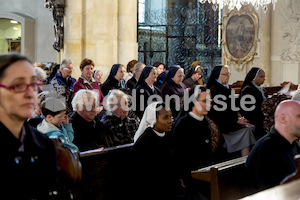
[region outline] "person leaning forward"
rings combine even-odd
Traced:
[[[53,143],[49,138],[28,125],[26,119],[30,117],[36,104],[38,87],[37,79],[34,72],[32,63],[25,57],[17,54],[9,54],[0,56],[0,123],[1,143],[0,141],[1,162],[0,169],[2,173],[1,180],[4,184],[0,188],[1,195],[10,199],[49,199],[49,195],[53,194],[58,181],[58,170],[56,156],[56,151]]]

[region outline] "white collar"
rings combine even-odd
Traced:
[[[189,115],[195,119],[199,121],[203,121],[204,117],[205,116],[200,117],[193,113],[194,112],[189,112]]]
[[[160,137],[164,137],[165,136],[165,132],[161,133],[153,129],[154,132]]]

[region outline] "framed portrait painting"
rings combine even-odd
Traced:
[[[252,60],[257,53],[256,53],[258,38],[258,20],[257,15],[253,13],[249,13],[245,11],[241,12],[235,10],[224,16],[223,21],[223,28],[224,32],[223,39],[223,53],[225,60],[225,64],[232,63],[234,64],[236,70],[239,71],[243,70],[243,65]]]

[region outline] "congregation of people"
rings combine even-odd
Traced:
[[[132,176],[134,192],[133,199],[187,199],[186,191],[190,192],[194,199],[209,199],[209,189],[202,183],[192,178],[191,171],[239,156],[248,156],[246,164],[250,179],[257,191],[279,185],[282,180],[297,169],[297,164],[293,157],[300,152],[297,141],[300,136],[300,102],[294,99],[281,102],[274,110],[274,123],[269,132],[265,130],[263,124],[265,116],[262,110],[262,104],[269,98],[263,87],[266,75],[263,69],[254,66],[247,74],[237,98],[232,99],[232,90],[228,83],[230,79],[230,68],[226,65],[219,65],[214,67],[207,81],[202,78],[204,70],[201,62],[195,61],[187,70],[178,65],[167,66],[163,63],[157,62],[150,66],[132,59],[127,65],[113,64],[107,79],[103,82],[103,71],[94,69],[95,65],[92,59],[84,58],[79,66],[73,66],[72,59],[63,59],[58,68],[48,75],[38,66],[34,66],[26,57],[16,54],[0,55],[0,122],[2,137],[1,152],[6,152],[3,156],[4,164],[0,166],[4,173],[5,186],[0,190],[16,198],[22,195],[29,199],[48,199],[49,195],[55,195],[54,190],[62,191],[64,187],[58,184],[63,176],[56,157],[57,153],[51,139],[58,140],[74,154],[96,149],[113,147],[132,143],[133,167]],[[77,80],[71,75],[74,67],[80,68],[81,75]],[[253,97],[255,103],[242,106],[249,96]],[[16,194],[15,187],[20,191]],[[248,109],[253,105],[255,109]],[[26,182],[30,179],[30,185]]]

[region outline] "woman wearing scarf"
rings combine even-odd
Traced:
[[[180,110],[181,105],[181,101],[184,95],[184,91],[186,88],[182,81],[184,77],[184,73],[183,68],[182,69],[179,65],[176,65],[172,66],[165,79],[163,85],[161,89],[162,92],[162,96],[165,102],[167,98],[169,102],[168,102],[174,118],[175,119],[178,114]],[[173,95],[177,95],[178,97],[177,99],[171,98],[171,99],[166,97],[168,96],[169,97]]]
[[[104,97],[99,85],[98,84],[93,77],[93,70],[95,65],[94,62],[90,59],[85,58],[85,60],[84,58],[80,64],[81,76],[81,78],[80,76],[76,82],[75,82],[73,87],[74,89],[74,95],[79,89],[96,90],[98,93],[99,91],[99,100],[102,106],[102,102]]]
[[[187,88],[192,88],[197,85],[199,85],[198,81],[201,77],[203,70],[203,68],[199,65],[195,66],[194,66],[188,70],[184,79],[183,82]]]
[[[156,80],[157,76],[156,70],[157,69],[152,66],[146,66],[143,70],[141,75],[136,85],[136,112],[137,116],[141,117],[148,104],[153,103],[148,101],[151,95],[157,95],[158,97],[162,96],[160,91],[154,84]],[[152,101],[157,101],[162,99],[153,98]],[[143,101],[142,102],[141,97],[143,97]]]
[[[261,107],[263,100],[267,98],[267,94],[264,91],[261,85],[264,83],[265,79],[265,72],[261,68],[253,67],[248,73],[246,76],[241,89],[239,100],[241,101],[242,97],[246,95],[250,95],[255,98],[254,110],[250,111],[246,111],[241,108],[240,112],[244,117],[250,121],[248,122],[256,126],[255,134],[257,140],[258,139],[264,135],[265,135],[265,132],[263,128],[263,124],[264,116],[262,112]],[[246,107],[248,108],[254,105],[250,105]]]
[[[256,141],[253,134],[255,129],[252,125],[252,128],[246,119],[238,116],[238,112],[233,110],[233,105],[231,105],[231,98],[229,97],[231,94],[231,90],[228,84],[230,74],[228,66],[224,65],[217,65],[213,70],[208,80],[207,87],[210,90],[213,101],[211,110],[209,112],[208,116],[212,118],[215,121],[224,137],[227,150],[230,153],[241,151],[241,155],[244,156],[249,154],[251,146],[255,144]]]
[[[110,73],[107,79],[102,86],[102,88],[101,89],[105,97],[108,94],[110,90],[117,89],[124,89],[125,87],[125,82],[124,77],[125,79],[125,73],[126,71],[124,65],[120,64],[114,64],[111,69]]]
[[[135,190],[134,199],[143,199],[147,200],[149,199],[166,200],[175,199],[179,183],[179,181],[175,175],[171,151],[171,139],[170,132],[172,128],[172,114],[170,110],[166,110],[165,105],[161,102],[156,102],[149,104],[145,111],[139,127],[134,137],[135,144],[132,149],[133,155],[134,168],[133,181]]]

